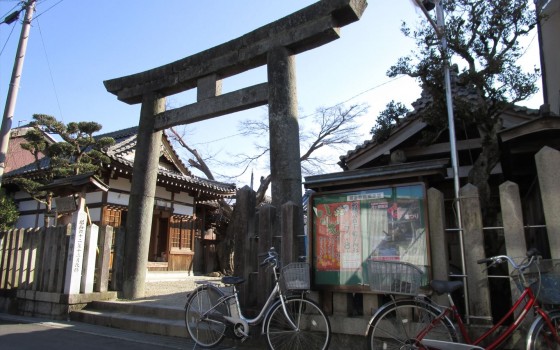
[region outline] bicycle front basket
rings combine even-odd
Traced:
[[[281,285],[284,290],[306,290],[310,289],[310,268],[308,263],[301,263],[291,263],[282,268]]]
[[[531,288],[539,301],[544,304],[549,304],[560,305],[560,259],[542,259],[536,264],[531,265],[528,269],[523,272],[526,280],[530,284]],[[522,291],[524,289],[519,275],[515,273],[512,277],[518,288]],[[539,272],[540,270],[540,285],[538,282]]]
[[[406,262],[394,261],[368,260],[368,273],[370,289],[373,291],[389,294],[418,295],[418,290],[422,283],[423,271],[415,265]]]

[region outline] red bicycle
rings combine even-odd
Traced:
[[[560,310],[545,310],[539,304],[560,304],[560,260],[539,260],[537,250],[531,250],[520,264],[516,264],[512,258],[502,255],[479,260],[479,264],[487,263],[489,267],[508,262],[513,268],[512,278],[522,292],[506,315],[487,331],[475,339],[471,339],[463,320],[451,296],[452,292],[462,288],[462,281],[446,281],[434,280],[430,282],[431,290],[439,295],[446,294],[449,301],[449,306],[439,305],[425,295],[419,295],[398,299],[392,295],[392,301],[382,306],[371,319],[368,326],[367,337],[369,349],[395,349],[404,350],[419,349],[452,350],[483,349],[490,350],[499,348],[513,334],[532,311],[535,317],[529,329],[526,340],[526,350],[560,350]],[[415,266],[407,263],[383,262],[370,262],[370,271],[380,269],[372,264],[385,263],[391,264],[391,275],[401,275],[402,279],[394,278],[385,285],[392,287],[392,292],[401,291],[404,286],[407,293],[399,294],[416,293],[419,289],[423,272]],[[379,291],[379,285],[375,285],[376,277],[370,277],[370,285],[373,290]],[[513,317],[514,321],[506,326],[508,320]],[[461,337],[458,336],[457,328]]]

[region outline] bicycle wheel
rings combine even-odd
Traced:
[[[544,319],[541,317],[536,319],[532,325],[527,340],[527,350],[560,350],[560,345],[554,338],[553,330],[550,329]],[[548,313],[551,323],[555,330],[556,335],[560,334],[560,311],[553,311]]]
[[[291,297],[286,300],[286,311],[291,320],[297,327],[297,329],[293,328],[287,318],[280,301],[277,301],[271,308],[265,322],[265,330],[267,337],[268,344],[270,349],[303,349],[307,350],[322,349],[327,349],[330,341],[330,324],[328,319],[318,305],[312,301],[298,297]]]
[[[223,340],[226,327],[224,323],[219,320],[220,315],[230,315],[227,307],[223,304],[217,304],[217,300],[222,294],[214,288],[204,285],[197,288],[193,291],[186,304],[185,317],[186,327],[192,339],[200,346],[205,348],[217,345]]]
[[[426,339],[457,342],[457,335],[455,329],[449,319],[446,317],[439,320],[435,320],[440,313],[440,311],[429,303],[419,300],[407,299],[384,305],[374,316],[370,324],[368,332],[368,347],[370,350],[381,349],[385,350],[396,349],[404,350],[407,349],[419,349],[417,335],[428,326],[432,327],[422,339]]]

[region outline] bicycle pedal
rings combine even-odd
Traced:
[[[243,338],[242,339],[244,340],[248,338],[249,336],[250,335],[241,330],[238,330],[238,331],[242,336]]]

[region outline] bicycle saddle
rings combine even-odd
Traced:
[[[245,279],[241,277],[233,276],[224,276],[223,278],[222,276],[222,281],[224,284],[233,285],[241,284],[241,283],[245,282]]]
[[[461,281],[451,281],[435,280],[430,281],[430,285],[435,292],[439,295],[441,295],[445,293],[450,293],[463,287],[463,282]]]

